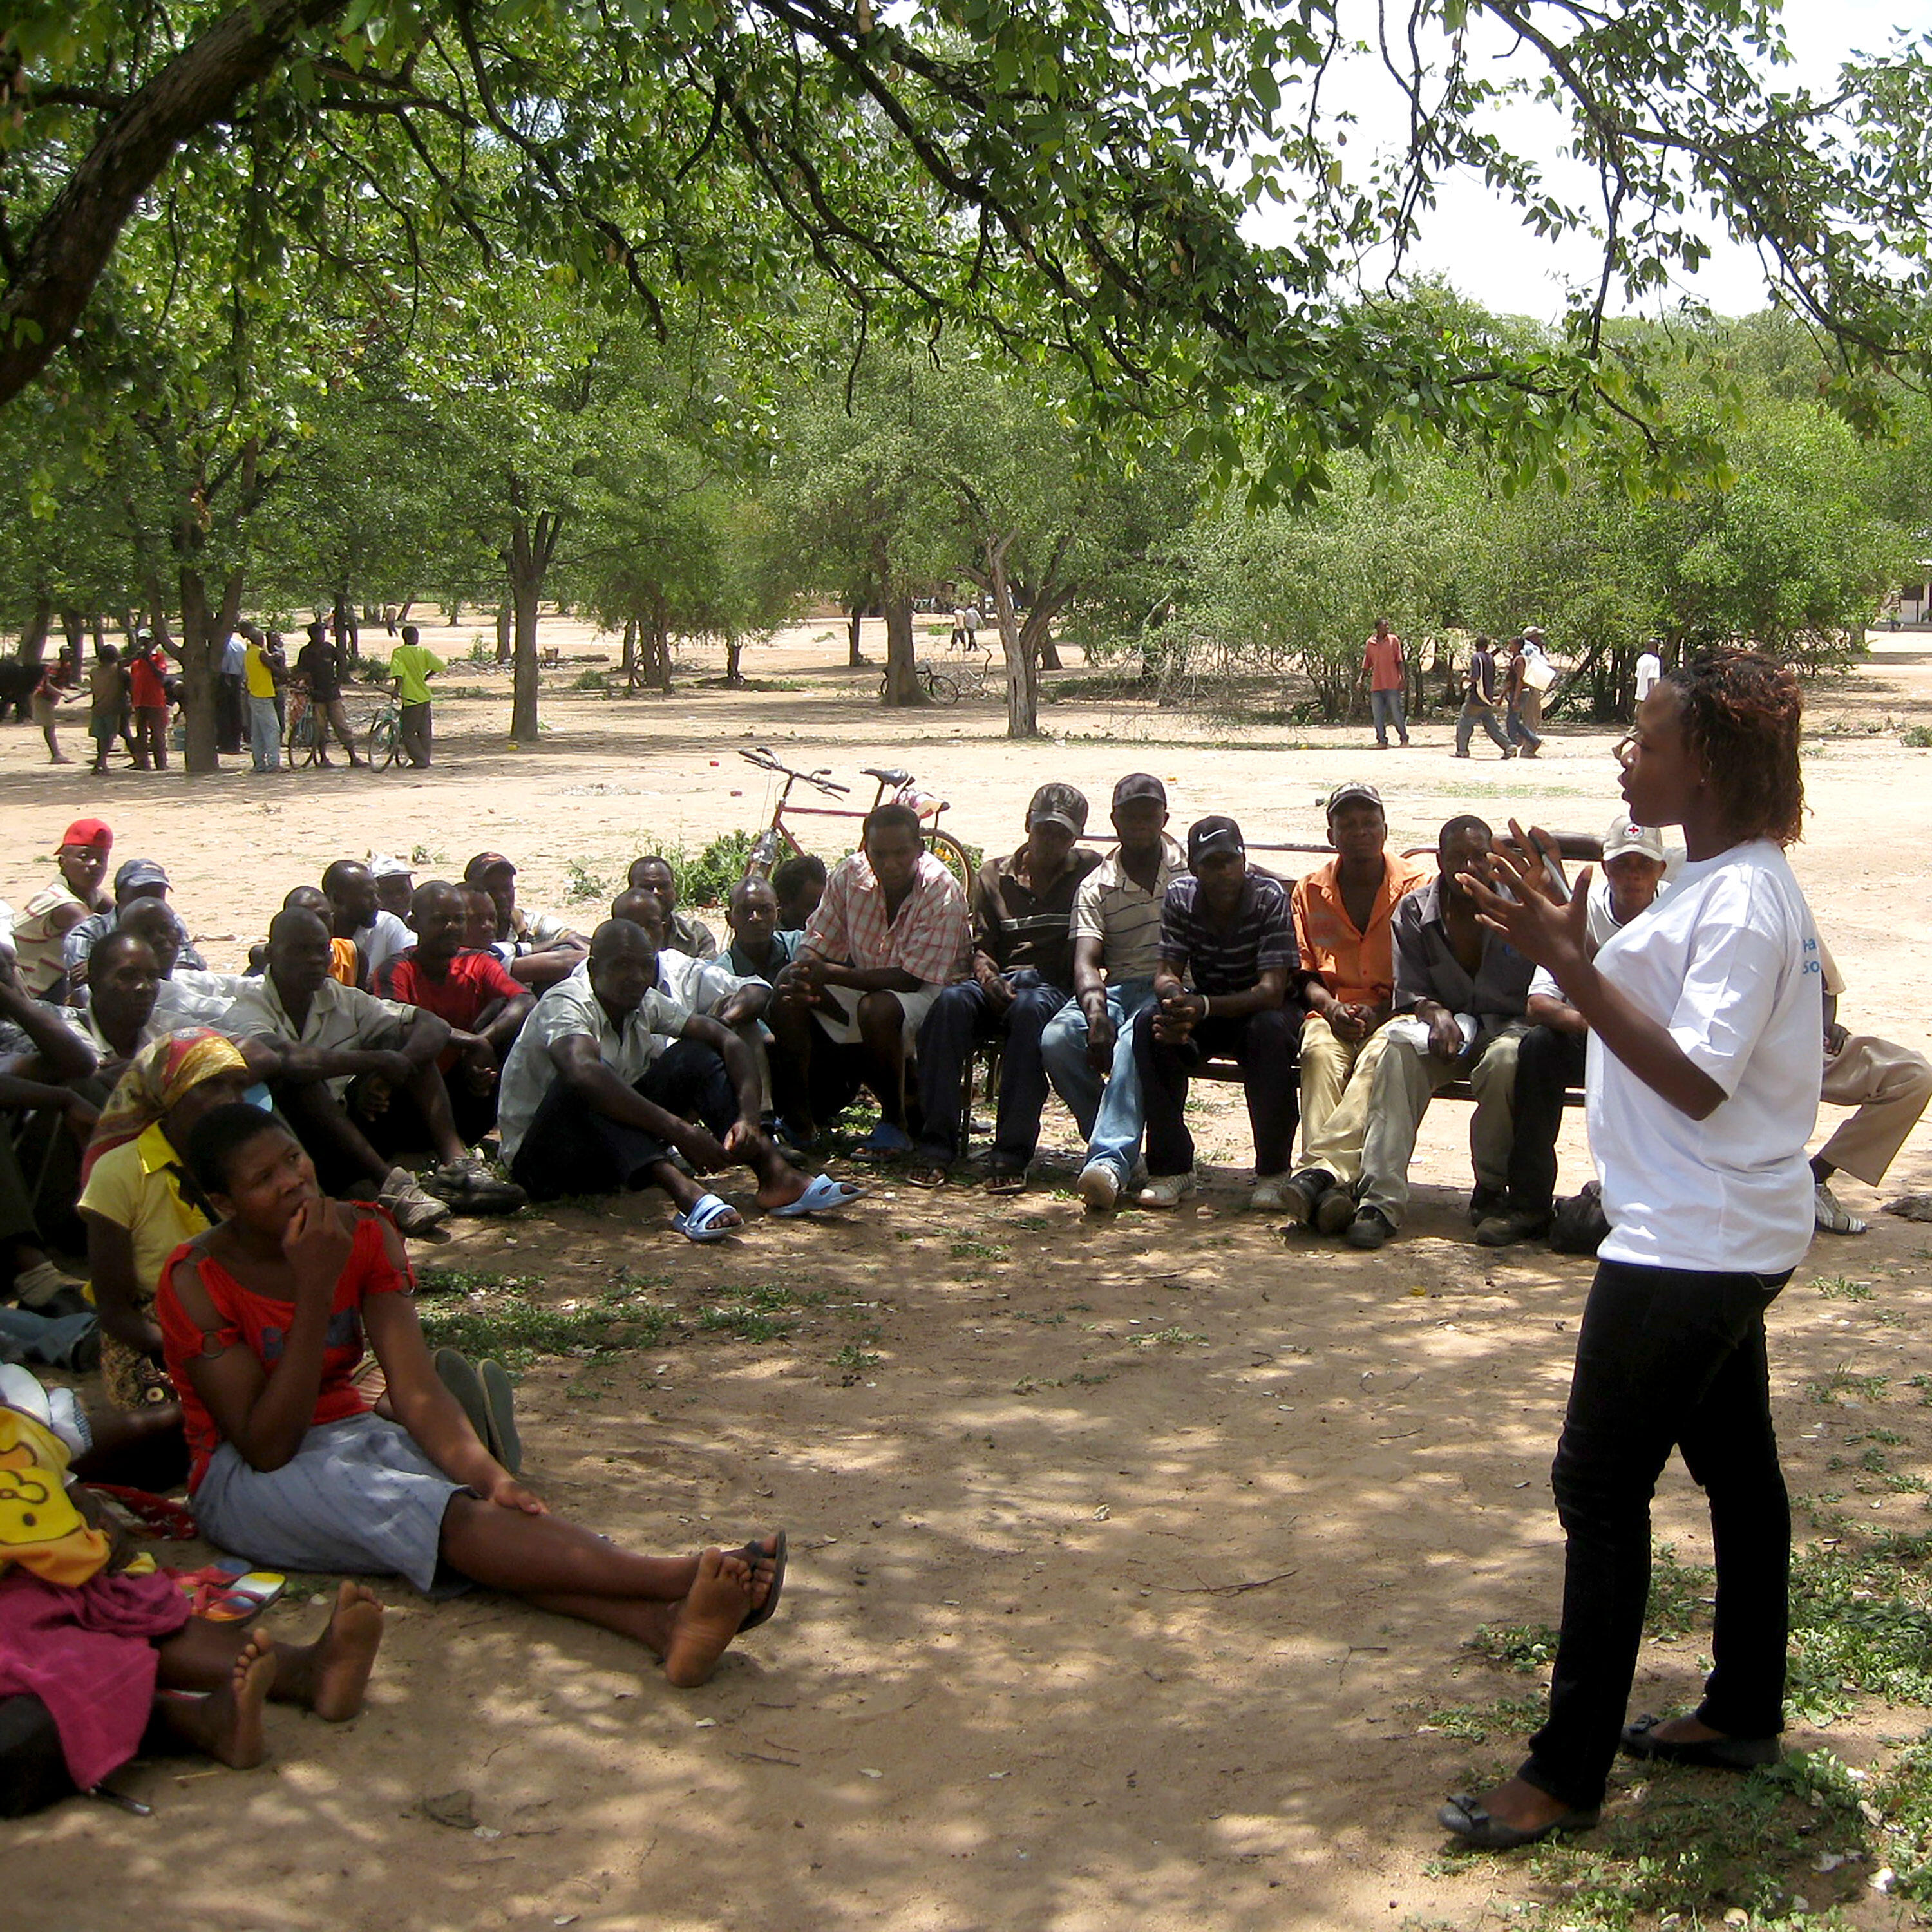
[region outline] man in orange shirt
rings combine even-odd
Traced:
[[[1365,782],[1346,782],[1334,789],[1326,802],[1329,840],[1339,856],[1303,878],[1292,893],[1293,914],[1304,969],[1319,976],[1309,983],[1300,1054],[1300,1111],[1304,1148],[1315,1138],[1341,1097],[1361,1048],[1389,1016],[1394,989],[1392,921],[1396,904],[1427,876],[1386,849],[1387,822],[1378,790]]]
[[[1388,726],[1393,722],[1403,748],[1410,743],[1406,720],[1405,694],[1406,670],[1402,640],[1392,632],[1388,618],[1377,618],[1373,634],[1366,641],[1360,680],[1368,683],[1378,748],[1388,748]]]

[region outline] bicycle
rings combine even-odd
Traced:
[[[328,740],[326,718],[299,687],[290,687],[287,697],[287,726],[284,742],[290,766],[316,766],[326,762]],[[401,765],[407,760],[400,731],[399,710],[394,698],[385,700],[366,726],[362,736],[362,754],[373,767],[385,768]]]
[[[755,842],[746,866],[746,876],[766,877],[783,856],[802,855],[806,850],[785,821],[787,814],[862,820],[868,813],[856,808],[789,804],[794,784],[806,782],[827,797],[849,798],[851,788],[830,779],[829,766],[808,772],[784,766],[767,747],[739,750],[741,758],[784,778],[770,822]],[[948,801],[920,789],[912,773],[901,768],[862,768],[878,783],[872,809],[888,800],[910,807],[921,819],[925,844],[966,890],[970,887],[974,868],[964,848],[948,832],[938,830],[938,818],[948,807]]]
[[[953,676],[923,664],[914,664],[915,680],[925,691],[930,701],[943,707],[957,704],[962,694],[960,686]],[[890,674],[888,671],[880,680],[878,694],[882,702],[890,693]]]

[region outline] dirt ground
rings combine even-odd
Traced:
[[[1424,1123],[1412,1225],[1375,1256],[1283,1240],[1245,1207],[1246,1144],[1237,1089],[1198,1101],[1211,1185],[1180,1214],[1089,1221],[1071,1196],[1072,1124],[1048,1113],[1046,1172],[1018,1200],[884,1186],[846,1219],[688,1246],[655,1196],[460,1230],[422,1260],[532,1280],[545,1304],[590,1301],[628,1270],[680,1318],[648,1348],[541,1359],[520,1387],[530,1479],[554,1506],[641,1547],[675,1550],[784,1523],[795,1552],[783,1611],[697,1693],[674,1693],[620,1639],[481,1595],[431,1606],[398,1584],[369,1709],[344,1728],[273,1712],[272,1764],[256,1774],[157,1760],[118,1780],[156,1808],[151,1820],[80,1802],[0,1832],[14,1925],[71,1932],[124,1924],[350,1932],[532,1928],[1089,1932],[1475,1924],[1552,1894],[1523,1862],[1444,1860],[1436,1804],[1517,1748],[1458,1742],[1430,1714],[1534,1690],[1465,1647],[1479,1625],[1554,1622],[1561,1551],[1546,1483],[1588,1266],[1534,1250],[1478,1250],[1465,1221],[1467,1112],[1444,1103]],[[0,896],[25,897],[70,817],[100,812],[116,828],[116,857],[158,856],[211,964],[238,963],[285,890],[338,856],[400,848],[432,876],[488,846],[518,860],[524,902],[591,921],[632,856],[758,823],[770,794],[734,751],[753,742],[838,773],[904,760],[952,801],[945,823],[976,846],[1018,842],[1028,795],[1048,778],[1081,784],[1101,826],[1112,780],[1143,767],[1168,782],[1175,822],[1231,810],[1256,840],[1316,838],[1324,790],[1360,772],[1382,785],[1396,839],[1423,845],[1453,809],[1597,830],[1616,808],[1610,733],[1558,727],[1540,763],[1452,764],[1446,723],[1418,726],[1415,749],[1375,753],[1364,731],[1193,722],[1139,704],[1054,704],[1041,741],[1011,746],[992,701],[916,715],[881,713],[833,625],[806,626],[747,656],[752,677],[788,688],[614,700],[567,689],[596,640],[550,622],[567,662],[550,676],[542,748],[506,750],[502,680],[454,669],[433,774],[158,776],[50,770],[29,727],[0,731]],[[1922,1129],[1881,1192],[1844,1185],[1869,1235],[1820,1241],[1772,1316],[1774,1399],[1794,1495],[1838,1492],[1874,1526],[1926,1528],[1924,1496],[1832,1470],[1882,1414],[1896,1470],[1932,1474],[1932,1419],[1908,1378],[1932,1370],[1924,1321],[1932,1234],[1878,1208],[1932,1181],[1932,1138]],[[1927,639],[1908,633],[1812,698],[1809,834],[1793,859],[1846,978],[1849,1024],[1926,1048],[1924,820],[1932,754],[1901,748],[1898,727],[1932,718]],[[1928,1717],[1868,1702],[1830,1732],[1792,1736],[1866,1765]],[[1706,1634],[1646,1646],[1635,1708],[1675,1708],[1693,1695]],[[1656,1517],[1687,1562],[1708,1561],[1700,1496],[1673,1466]],[[1895,1922],[1856,1863],[1812,1888],[1863,1925]],[[706,1310],[775,1309],[780,1334],[747,1340]],[[466,1791],[478,1829],[435,1822],[424,1799]],[[300,1635],[322,1616],[313,1600],[277,1606],[271,1628]],[[1826,1403],[1816,1387],[1838,1372],[1885,1378]],[[460,656],[470,628],[424,640]]]

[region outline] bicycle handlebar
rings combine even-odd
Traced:
[[[782,764],[767,748],[760,747],[752,750],[739,749],[739,756],[762,768],[811,784],[826,794],[842,796],[850,796],[851,788],[832,781],[819,772],[810,772],[798,770]]]

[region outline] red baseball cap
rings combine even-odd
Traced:
[[[61,847],[94,847],[109,850],[113,844],[113,836],[109,826],[99,818],[88,818],[74,820],[66,830],[60,842]]]

